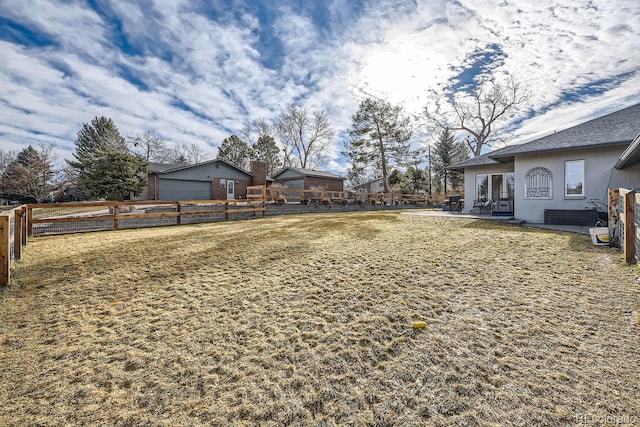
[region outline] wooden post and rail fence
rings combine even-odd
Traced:
[[[6,211],[0,212],[0,286],[9,284],[11,276],[11,269],[15,260],[21,259],[23,252],[23,248],[27,243],[27,222],[25,217],[26,209],[26,204]]]
[[[320,205],[337,204],[341,205],[352,204],[409,204],[428,203],[427,196],[419,195],[368,193],[358,193],[342,191],[306,190],[283,188],[268,188],[264,186],[249,186],[246,199],[224,200],[150,201],[118,202],[95,202],[23,205],[6,211],[0,211],[0,286],[9,285],[12,265],[23,256],[23,249],[27,244],[27,238],[35,235],[71,233],[87,231],[112,230],[226,220],[234,218],[266,217],[267,204],[311,204]],[[636,254],[640,254],[640,237],[635,230],[640,230],[640,193],[624,189],[611,189],[609,195],[609,226],[616,228],[626,263],[635,262]]]
[[[610,189],[609,194],[609,222],[610,234],[617,235],[618,244],[623,253],[623,256],[626,263],[633,263],[640,254],[640,237],[637,233],[640,228],[640,194],[633,190],[621,188],[619,189]]]

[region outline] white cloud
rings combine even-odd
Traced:
[[[310,108],[326,110],[337,133],[330,167],[344,174],[340,135],[348,128],[361,100],[368,95],[381,96],[404,106],[407,113],[420,119],[430,91],[442,92],[465,67],[470,67],[471,54],[495,45],[501,49],[504,60],[493,65],[495,74],[512,73],[533,92],[532,107],[541,114],[525,122],[516,134],[526,139],[572,125],[608,108],[626,106],[640,101],[639,17],[637,6],[624,0],[595,1],[584,7],[571,0],[543,1],[505,0],[498,7],[494,0],[431,1],[373,0],[358,12],[352,2],[333,0],[328,6],[329,21],[320,29],[311,17],[293,9],[286,1],[265,3],[277,16],[273,22],[251,14],[241,1],[204,3],[198,5],[218,10],[220,17],[217,21],[200,14],[191,1],[156,0],[151,3],[111,2],[107,4],[120,20],[120,31],[83,2],[7,0],[0,5],[0,15],[45,34],[54,43],[44,47],[24,46],[0,40],[0,135],[4,147],[17,147],[43,140],[57,140],[62,156],[69,157],[78,128],[98,114],[112,117],[124,135],[132,135],[144,129],[155,129],[172,144],[197,143],[213,157],[218,143],[257,117],[275,118],[292,102],[306,103]],[[282,69],[275,70],[262,64],[262,57],[276,47],[260,45],[259,31],[267,31],[270,24],[282,45]],[[567,92],[577,93],[595,82],[605,82],[609,87],[587,98],[577,95],[578,102],[562,100]],[[415,143],[427,140],[423,127],[416,123]],[[133,54],[120,51],[119,45],[131,45]]]

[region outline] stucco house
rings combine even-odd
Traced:
[[[322,188],[327,191],[343,191],[344,178],[330,172],[292,167],[286,167],[275,175],[273,177],[274,182],[288,188],[307,190]]]
[[[450,166],[450,169],[463,171],[465,182],[465,203],[464,212],[470,212],[484,203],[489,205],[494,213],[512,215],[516,218],[531,223],[546,223],[584,225],[593,225],[596,208],[608,205],[608,188],[640,188],[640,103],[529,142],[505,147]]]

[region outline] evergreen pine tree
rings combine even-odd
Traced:
[[[352,163],[365,167],[375,164],[380,166],[385,192],[389,192],[388,175],[389,167],[393,164],[402,164],[415,153],[411,153],[409,140],[412,134],[409,118],[402,115],[402,106],[393,106],[386,100],[368,98],[360,103],[359,110],[352,118],[352,128],[348,131],[351,139],[345,154],[351,159]]]
[[[252,147],[253,159],[263,161],[266,163],[267,171],[267,176],[273,176],[283,168],[283,162],[281,156],[281,151],[278,147],[274,138],[269,135],[261,135]]]
[[[229,137],[224,139],[218,149],[217,158],[227,161],[238,168],[246,171],[249,167],[249,162],[251,158],[252,150],[248,143],[242,140],[237,135],[232,135]]]
[[[137,195],[141,193],[146,182],[146,172],[147,162],[143,157],[132,153],[128,150],[125,140],[120,134],[115,124],[111,119],[103,117],[96,117],[89,123],[83,123],[83,127],[77,134],[75,144],[77,149],[73,154],[74,160],[66,161],[76,173],[80,188],[92,197],[113,200],[123,200],[130,194]]]

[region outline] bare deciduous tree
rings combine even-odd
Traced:
[[[5,151],[1,149],[0,150],[0,175],[3,173],[8,166],[10,164],[14,161],[17,155],[17,151],[13,150],[9,150]]]
[[[35,148],[31,145],[19,152],[15,157],[5,168],[0,178],[0,193],[9,198],[13,198],[23,201],[34,201],[41,204],[54,190],[53,180],[54,176],[53,163],[56,157],[53,143],[41,143]]]
[[[335,133],[328,120],[326,112],[319,110],[310,111],[306,106],[299,107],[293,105],[288,107],[287,112],[280,116],[277,123],[277,128],[284,153],[285,166],[294,166],[304,168],[315,168],[324,166],[328,162],[329,145]]]
[[[465,140],[474,156],[480,155],[484,146],[488,147],[496,141],[504,141],[505,131],[499,127],[511,118],[526,105],[532,95],[519,83],[511,76],[504,82],[497,82],[483,77],[469,90],[446,95],[438,97],[435,93],[433,99],[436,105],[433,111],[425,106],[424,112],[429,123],[434,127],[440,130],[449,129],[453,131],[462,131],[468,134]]]
[[[208,154],[203,151],[197,144],[193,143],[189,144],[184,143],[180,145],[180,147],[176,148],[172,154],[173,161],[179,164],[186,162],[186,164],[194,164],[202,162],[208,158]],[[179,159],[178,163],[175,159]]]
[[[277,126],[273,123],[262,117],[253,121],[243,129],[241,133],[245,141],[249,142],[251,145],[255,145],[260,137],[268,136],[269,137],[276,138],[278,133]]]
[[[171,156],[171,150],[169,149],[165,140],[153,131],[149,130],[144,131],[139,133],[131,139],[130,144],[134,147],[132,151],[137,152],[145,158],[147,162],[153,162],[164,163],[168,162]]]

